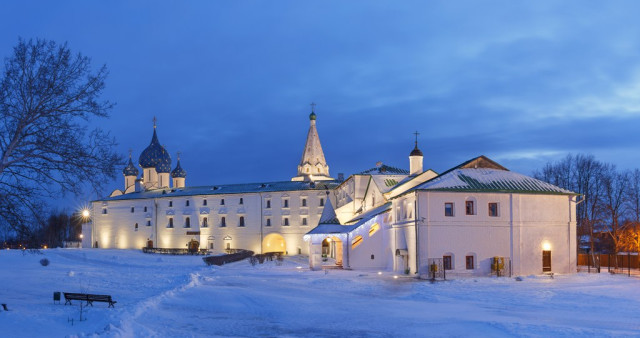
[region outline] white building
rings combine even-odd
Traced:
[[[289,181],[190,187],[186,186],[186,173],[179,160],[172,171],[170,154],[160,144],[155,127],[150,145],[141,154],[139,160],[142,176],[131,160],[123,171],[125,182],[124,190],[115,190],[109,197],[92,202],[93,221],[84,228],[84,247],[115,248],[194,248],[219,250],[231,248],[249,249],[257,253],[278,252],[289,254],[309,254],[310,268],[337,267],[356,269],[376,269],[428,276],[434,272],[462,276],[488,275],[492,273],[535,274],[546,272],[572,273],[576,268],[576,232],[575,211],[579,195],[538,180],[508,170],[484,156],[477,157],[440,174],[423,168],[423,155],[416,144],[409,156],[409,170],[379,164],[374,168],[352,175],[345,181],[331,179],[316,127],[316,115],[312,110],[308,135],[296,176]]]
[[[352,176],[336,188],[337,202],[335,210],[331,204],[325,210],[318,226],[305,235],[310,251],[310,268],[315,269],[335,265],[345,268],[389,270],[428,277],[435,272],[461,276],[479,276],[497,273],[522,275],[548,272],[571,273],[576,271],[576,229],[575,214],[577,194],[511,171],[483,156],[465,162],[439,175],[430,170],[422,171],[422,154],[416,145],[410,156],[410,173],[384,166]]]
[[[313,111],[310,116],[310,126],[302,158],[297,170],[298,175],[289,181],[190,187],[186,186],[186,171],[182,168],[179,157],[175,168],[171,171],[171,159],[168,152],[159,142],[155,125],[150,145],[140,155],[139,164],[143,172],[141,178],[131,159],[123,171],[125,183],[124,189],[114,191],[109,197],[91,202],[92,221],[83,228],[83,247],[112,248],[185,248],[194,244],[200,249],[221,250],[231,248],[249,249],[257,253],[280,252],[291,254],[308,254],[308,247],[303,240],[303,235],[316,226],[325,204],[333,196],[331,192],[338,184],[329,174],[329,169],[322,150],[316,126],[316,115]]]

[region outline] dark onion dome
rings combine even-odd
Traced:
[[[171,176],[174,178],[186,178],[186,171],[182,168],[180,164],[180,160],[178,160],[177,163],[176,168],[171,172]]]
[[[309,116],[310,120],[316,120],[316,115],[313,111]]]
[[[412,151],[411,150],[410,156],[423,156],[423,154],[419,148],[418,150],[417,143],[415,147]]]
[[[142,168],[155,168],[157,172],[162,173],[169,173],[171,170],[171,158],[169,154],[165,149],[159,142],[157,136],[155,128],[154,129],[153,136],[150,144],[141,154],[139,158],[139,163]]]
[[[130,156],[128,165],[123,169],[123,172],[124,176],[135,176],[137,177],[139,173],[138,169],[136,168],[132,162],[131,158]]]

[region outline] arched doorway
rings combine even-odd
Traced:
[[[342,242],[339,238],[335,237],[326,237],[322,242],[322,253],[323,265],[330,265],[334,264],[342,267],[343,261],[343,246]]]
[[[151,240],[147,240],[147,247],[148,249],[152,249],[153,247],[153,241]]]
[[[198,252],[199,248],[199,243],[197,240],[193,239],[188,243],[188,252],[190,253],[194,253]]]
[[[286,244],[283,236],[277,233],[271,233],[264,237],[262,245],[262,252],[265,253],[275,252],[286,253]]]

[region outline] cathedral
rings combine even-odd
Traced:
[[[316,126],[317,117],[313,109],[309,117],[309,130],[296,176],[286,181],[189,187],[186,183],[187,174],[178,157],[174,169],[169,153],[159,141],[155,123],[150,144],[139,156],[138,162],[142,175],[131,158],[123,171],[125,188],[116,190],[108,197],[91,202],[92,221],[83,227],[83,247],[136,249],[149,248],[209,250],[215,253],[230,249],[247,249],[259,253],[275,252],[290,255],[308,255],[310,269],[334,268],[387,270],[424,277],[449,276],[473,276],[575,272],[577,255],[575,211],[580,195],[521,174],[515,173],[484,156],[475,157],[440,174],[423,167],[423,154],[416,141],[408,157],[409,170],[381,164],[348,177],[331,178]]]

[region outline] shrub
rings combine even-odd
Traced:
[[[40,260],[40,264],[43,266],[48,266],[50,262],[49,261],[47,258],[44,258]]]

